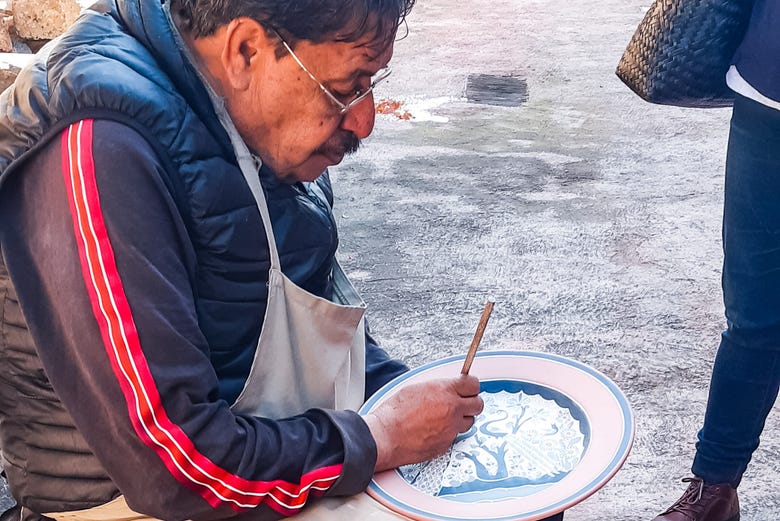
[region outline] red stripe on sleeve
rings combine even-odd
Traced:
[[[140,439],[156,452],[172,475],[186,486],[197,492],[214,507],[226,502],[236,510],[252,508],[264,503],[284,515],[291,515],[299,511],[307,501],[309,494],[320,495],[336,482],[342,471],[342,464],[317,469],[304,475],[298,484],[280,480],[268,481],[246,480],[218,466],[198,451],[190,438],[168,418],[142,350],[133,318],[116,265],[113,249],[104,223],[95,174],[92,149],[93,120],[83,120],[64,130],[62,138],[62,164],[83,275],[91,303],[112,368],[124,396],[131,422]]]

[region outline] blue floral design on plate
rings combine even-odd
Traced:
[[[524,497],[544,489],[561,480],[578,465],[588,446],[590,438],[589,422],[581,407],[560,392],[541,385],[515,380],[491,380],[482,382],[480,394],[485,402],[484,410],[470,430],[460,435],[446,454],[431,461],[401,467],[398,471],[405,480],[419,490],[433,496],[470,503]]]

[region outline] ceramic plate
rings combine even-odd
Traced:
[[[626,398],[613,382],[601,373],[581,363],[557,355],[519,351],[497,351],[478,353],[470,372],[479,378],[485,407],[470,431],[460,435],[446,454],[434,460],[377,474],[367,489],[371,496],[391,509],[413,519],[424,520],[504,521],[534,521],[546,518],[569,508],[597,491],[618,471],[629,453],[634,435],[633,418]],[[389,382],[364,404],[359,413],[366,414],[405,385],[430,379],[458,375],[465,357],[458,356],[427,364]]]

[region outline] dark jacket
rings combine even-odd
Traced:
[[[0,437],[5,468],[14,497],[26,508],[39,513],[90,508],[123,493],[132,509],[162,519],[209,518],[257,507],[259,519],[294,514],[311,496],[353,494],[367,486],[375,460],[375,446],[364,421],[354,412],[314,410],[284,421],[234,415],[229,408],[248,374],[265,310],[268,250],[259,214],[202,85],[177,48],[159,3],[140,0],[97,3],[65,35],[45,48],[0,100],[0,224],[2,315],[0,342]],[[285,273],[301,287],[328,299],[337,235],[330,207],[330,185],[326,175],[314,184],[284,185],[270,172],[261,172]],[[391,360],[369,339],[367,358],[367,394],[406,368]]]
[[[759,92],[772,100],[780,102],[780,3],[776,0],[755,0],[750,23],[744,39],[733,58],[733,62],[742,77]]]

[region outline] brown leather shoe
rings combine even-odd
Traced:
[[[684,478],[682,481],[691,483],[688,488],[680,499],[667,510],[652,521],[739,521],[740,517],[739,510],[739,504],[736,489],[727,484],[713,484],[705,483],[700,477]]]

